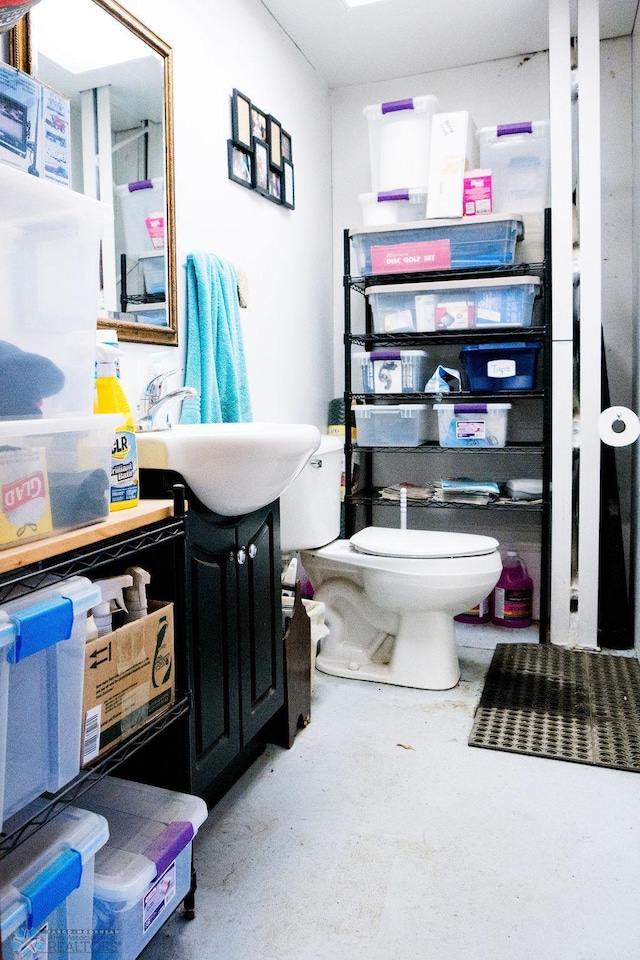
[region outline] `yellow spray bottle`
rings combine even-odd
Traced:
[[[94,413],[102,414],[113,413],[122,413],[122,423],[116,427],[114,444],[112,450],[110,488],[110,509],[113,511],[136,506],[139,501],[139,483],[135,428],[129,404],[117,374],[116,363],[120,352],[117,347],[106,343],[97,343]]]

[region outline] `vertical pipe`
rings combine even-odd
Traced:
[[[571,624],[570,608],[571,586],[572,492],[573,348],[573,282],[571,106],[571,37],[569,0],[549,0],[549,61],[551,148],[552,246],[552,404],[552,479],[550,640],[556,644],[569,644]]]
[[[578,68],[579,82],[578,115],[580,239],[580,368],[579,372],[580,420],[580,453],[578,535],[578,644],[583,647],[597,648],[600,511],[600,441],[598,431],[598,419],[601,409],[601,184],[600,157],[600,65],[599,0],[580,0],[578,14]]]

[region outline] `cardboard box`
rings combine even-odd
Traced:
[[[66,186],[70,186],[70,152],[69,148],[70,102],[68,98],[58,93],[27,74],[5,64],[0,64],[0,161],[28,173]]]
[[[83,733],[81,766],[85,765],[106,753],[122,740],[175,702],[174,630],[173,603],[149,601],[149,614],[145,618],[127,624],[107,635],[87,642],[85,650],[83,705]]]
[[[45,452],[43,448],[24,448],[15,447],[0,451],[0,545],[10,545],[45,536],[53,531]]]
[[[35,174],[37,169],[38,128],[41,99],[41,85],[31,76],[5,64],[0,64],[0,161],[23,171]]]
[[[477,166],[478,147],[476,142],[475,125],[468,111],[457,111],[453,112],[434,114],[432,120],[432,131],[430,149],[429,180],[427,202],[427,218],[435,219],[463,217],[463,182],[465,172]]]
[[[39,127],[38,162],[40,176],[47,180],[69,187],[71,183],[70,122],[70,103],[69,98],[41,84],[41,93]]]

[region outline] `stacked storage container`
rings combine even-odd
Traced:
[[[97,783],[82,799],[87,808],[104,816],[109,826],[109,842],[97,853],[95,871],[92,958],[97,960],[134,960],[191,889],[192,840],[208,814],[204,800],[197,797],[109,777]]]
[[[0,609],[0,830],[5,821],[42,793],[58,791],[78,774],[80,761],[84,659],[88,610],[101,600],[100,590],[84,577],[72,577],[66,580],[5,603]]]
[[[94,864],[96,855],[108,838],[108,824],[102,816],[69,806],[0,862],[0,928],[3,957],[7,960],[41,960],[71,960],[80,956],[91,957],[91,932],[94,890]]]
[[[359,197],[362,206],[363,224],[368,225],[380,225],[425,219],[426,210],[432,118],[439,108],[437,98],[428,95],[371,105],[363,108],[368,124],[372,191]]]
[[[99,301],[99,246],[109,211],[105,205],[1,164],[0,169],[0,283],[3,293],[3,320],[0,347],[2,374],[0,385],[0,548],[45,536],[102,519],[108,515],[109,471],[114,419],[93,417],[95,341]]]

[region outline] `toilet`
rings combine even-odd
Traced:
[[[502,566],[497,540],[487,536],[369,526],[348,539],[340,539],[340,485],[343,439],[324,435],[319,448],[280,499],[282,551],[300,551],[302,563],[314,589],[314,598],[324,603],[328,633],[316,658],[317,669],[337,676],[432,690],[449,689],[457,685],[460,676],[454,616],[471,608],[490,593],[500,576]]]

